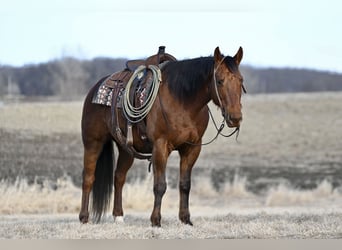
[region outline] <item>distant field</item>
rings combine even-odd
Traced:
[[[147,163],[139,160],[129,173],[124,192],[125,225],[114,225],[109,213],[102,224],[80,226],[77,219],[81,196],[82,148],[80,133],[82,102],[6,103],[0,106],[0,195],[2,199],[0,206],[0,238],[338,238],[342,237],[342,227],[340,222],[342,217],[342,92],[333,93],[261,95],[243,95],[243,110],[244,118],[237,143],[234,138],[220,138],[214,143],[203,148],[201,155],[194,169],[190,208],[195,227],[182,226],[177,220],[178,198],[177,184],[178,176],[178,157],[176,153],[171,154],[167,170],[168,188],[163,205],[162,229],[151,229],[148,217],[152,207],[152,175],[147,172]],[[211,123],[203,141],[210,140],[215,133]],[[217,108],[213,108],[217,121],[222,121]]]
[[[22,131],[22,133],[39,134],[48,135],[52,133],[80,133],[80,124],[82,108],[82,101],[78,102],[50,102],[14,103],[3,104],[0,108],[0,128],[5,130],[14,131]]]

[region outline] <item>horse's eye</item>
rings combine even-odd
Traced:
[[[223,79],[219,79],[217,82],[218,85],[222,85],[224,81]]]

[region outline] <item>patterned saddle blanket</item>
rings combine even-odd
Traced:
[[[112,106],[113,104],[118,108],[122,108],[122,97],[128,82],[132,76],[134,72],[126,68],[125,70],[114,73],[106,78],[101,84],[98,89],[95,93],[92,101],[93,103],[108,106]],[[136,78],[133,83],[133,89],[130,89],[130,98],[135,104],[138,107],[142,105],[148,96],[153,79],[151,74],[147,71],[145,71]]]
[[[118,98],[117,103],[120,103],[121,97],[126,85],[128,81],[132,75],[132,72],[128,70],[124,70],[124,71],[117,72],[107,77],[101,84],[98,88],[93,97],[92,103],[108,106],[112,106],[113,96],[114,91],[118,91]]]

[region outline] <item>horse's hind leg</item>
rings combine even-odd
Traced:
[[[114,203],[113,214],[114,220],[119,222],[123,220],[122,196],[122,189],[125,182],[127,173],[131,166],[132,166],[134,158],[126,151],[120,147],[118,146],[119,155],[115,172],[114,183],[115,190],[114,197]]]
[[[84,144],[84,163],[83,176],[82,193],[81,210],[79,216],[79,220],[83,223],[87,223],[89,218],[89,213],[88,209],[89,205],[89,199],[90,193],[92,189],[95,178],[95,174],[96,164],[98,158],[101,152],[103,145],[104,144],[100,141],[94,141],[92,144],[88,143],[89,145]]]
[[[189,206],[189,196],[191,185],[191,176],[192,168],[198,157],[201,150],[201,146],[193,146],[187,145],[179,150],[180,158],[181,158],[180,163],[180,169],[179,192],[180,196],[179,213],[179,219],[185,224],[193,225],[190,219]]]

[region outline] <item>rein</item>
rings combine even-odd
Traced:
[[[223,134],[222,132],[224,128],[225,124],[225,118],[223,118],[223,120],[221,123],[220,127],[218,127],[211,112],[209,106],[208,108],[208,112],[217,132],[215,136],[209,141],[205,143],[194,143],[186,141],[185,143],[189,145],[196,146],[206,146],[214,142],[218,137],[220,135],[227,138],[233,136],[236,132],[236,142],[240,131],[240,127],[236,127],[234,131],[227,135]]]

